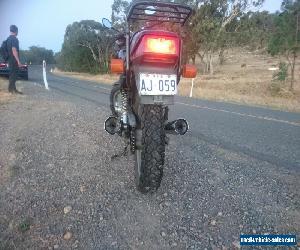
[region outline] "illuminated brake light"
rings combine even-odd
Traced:
[[[153,37],[146,37],[145,40],[145,52],[156,53],[172,55],[176,55],[177,54],[176,41],[175,39],[168,39],[160,37],[155,38]]]

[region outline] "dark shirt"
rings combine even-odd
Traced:
[[[7,47],[9,55],[9,58],[10,60],[15,59],[12,52],[12,48],[15,47],[19,55],[19,41],[16,36],[10,35],[7,40]]]

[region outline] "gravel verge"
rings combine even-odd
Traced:
[[[97,106],[86,101],[75,101],[55,91],[48,92],[27,82],[23,89],[25,95],[18,97],[12,102],[0,105],[0,249],[239,249],[239,233],[282,233],[296,234],[299,240],[300,219],[300,187],[298,170],[285,170],[274,165],[238,153],[232,152],[190,135],[183,137],[172,137],[167,148],[165,172],[161,188],[153,195],[143,195],[137,192],[134,185],[132,156],[128,156],[111,160],[111,156],[121,151],[124,145],[118,137],[111,137],[103,131],[103,122],[109,114],[108,106]]]

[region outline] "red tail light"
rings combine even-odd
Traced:
[[[174,65],[179,62],[180,50],[180,38],[174,35],[154,34],[145,34],[141,39],[141,41],[137,44],[136,49],[133,50],[132,55],[132,59],[138,63],[159,63],[165,65]]]
[[[178,52],[177,46],[178,48],[178,42],[176,38],[169,38],[159,37],[145,36],[144,38],[145,48],[145,52],[154,53],[164,54],[171,55],[177,55],[177,50]]]

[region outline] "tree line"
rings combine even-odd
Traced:
[[[58,56],[58,66],[64,70],[68,71],[72,71],[96,73],[107,73],[109,66],[109,61],[111,50],[110,46],[112,42],[113,33],[109,30],[103,27],[101,23],[93,20],[84,20],[79,22],[75,22],[72,24],[67,26],[61,51]]]
[[[55,64],[55,56],[53,51],[42,47],[36,46],[32,46],[27,50],[21,50],[20,53],[20,58],[22,62],[22,63],[33,64],[42,64],[42,63],[44,59],[47,63],[48,64]]]
[[[184,60],[195,64],[196,57],[200,58],[206,73],[213,74],[214,68],[213,55],[218,55],[218,63],[223,64],[226,60],[226,50],[236,47],[246,47],[253,50],[259,49],[267,51],[272,55],[278,55],[282,56],[287,60],[291,75],[291,89],[293,88],[295,68],[299,48],[300,34],[299,30],[300,24],[300,0],[282,0],[281,10],[275,13],[270,13],[266,11],[260,12],[259,9],[265,0],[176,0],[173,2],[187,4],[193,8],[194,12],[185,30],[179,30],[184,40]],[[63,46],[57,58],[58,64],[63,70],[96,73],[104,73],[108,72],[109,61],[112,51],[112,39],[115,33],[106,29],[97,21],[89,20],[83,20],[69,25],[66,29]],[[120,30],[124,27],[125,17],[130,5],[130,1],[124,0],[114,0],[112,7],[112,21],[116,28]]]

